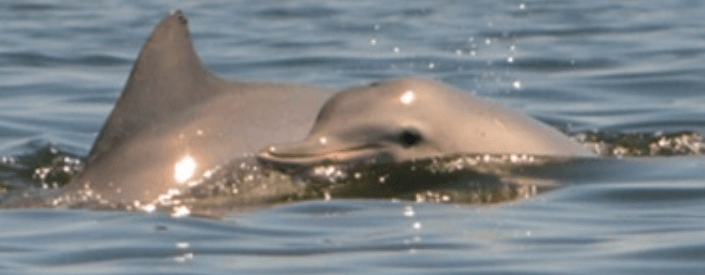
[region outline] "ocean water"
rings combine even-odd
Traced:
[[[700,135],[705,133],[705,7],[701,1],[492,1],[77,1],[8,1],[0,2],[0,181],[5,192],[61,185],[77,171],[124,84],[137,53],[154,26],[169,10],[180,9],[186,14],[197,50],[207,67],[227,78],[316,84],[340,88],[390,78],[413,75],[433,77],[472,93],[514,107],[558,128],[599,152],[603,158],[536,167],[516,172],[525,176],[548,176],[557,183],[558,188],[497,203],[441,203],[393,199],[347,199],[301,201],[250,211],[238,211],[218,220],[160,212],[98,211],[86,209],[33,208],[0,210],[0,274],[705,274],[705,171],[705,146]]]

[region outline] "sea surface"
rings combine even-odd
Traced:
[[[0,4],[0,181],[4,192],[48,188],[67,182],[76,173],[120,93],[137,54],[154,26],[171,10],[181,9],[187,17],[197,51],[208,68],[229,79],[314,84],[340,88],[409,75],[433,77],[472,93],[521,110],[567,133],[602,155],[599,159],[542,167],[525,172],[551,176],[559,186],[553,190],[497,203],[442,203],[395,199],[347,199],[301,201],[250,211],[236,211],[220,220],[161,212],[99,211],[87,209],[33,208],[0,210],[0,274],[705,274],[705,147],[701,137],[705,130],[705,1],[660,1],[654,0],[438,1],[157,1],[3,0]]]

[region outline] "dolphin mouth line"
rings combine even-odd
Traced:
[[[319,152],[305,153],[279,153],[268,150],[262,150],[255,156],[261,161],[279,166],[288,166],[293,167],[310,166],[328,163],[345,163],[349,164],[362,162],[369,159],[374,159],[379,149],[387,147],[376,144],[363,145]]]
[[[360,151],[370,150],[377,149],[385,147],[380,145],[374,144],[370,144],[366,145],[363,145],[351,147],[348,147],[340,149],[328,150],[320,152],[306,153],[279,153],[275,151],[274,152],[267,150],[260,152],[260,155],[264,153],[268,154],[275,157],[286,158],[312,158],[325,157],[323,156],[339,153],[355,152]]]

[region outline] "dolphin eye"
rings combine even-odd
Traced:
[[[407,148],[415,145],[419,143],[423,140],[422,136],[418,133],[414,131],[408,130],[404,130],[398,137],[398,141],[401,143],[404,148]]]

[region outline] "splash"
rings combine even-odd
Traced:
[[[172,190],[156,201],[124,203],[107,201],[87,186],[73,193],[54,197],[46,194],[55,193],[81,171],[84,164],[82,160],[52,145],[47,145],[29,156],[0,156],[0,168],[14,176],[0,178],[0,200],[5,206],[8,198],[42,198],[42,204],[24,201],[19,206],[84,207],[93,209],[130,210],[150,212],[161,211],[179,217],[215,211],[230,212],[301,200],[348,198],[393,198],[421,202],[489,204],[528,198],[557,186],[543,180],[516,176],[516,172],[526,168],[540,171],[546,163],[568,161],[563,159],[516,154],[502,155],[460,155],[391,164],[369,162],[353,165],[330,163],[295,171],[281,170],[274,167],[264,167],[251,155],[235,160],[228,164],[207,170],[201,174],[195,172],[198,165],[194,156],[186,155],[174,166],[174,179],[183,183],[185,188]],[[700,134],[693,132],[663,133],[619,133],[583,132],[572,136],[602,156],[633,157],[699,155],[705,153],[705,145]]]
[[[624,156],[633,157],[656,156],[678,156],[701,155],[705,154],[705,142],[701,134],[694,132],[685,132],[665,133],[661,132],[645,133],[620,133],[598,132],[583,132],[572,135],[574,138],[600,155],[607,156],[615,156],[620,157]]]

